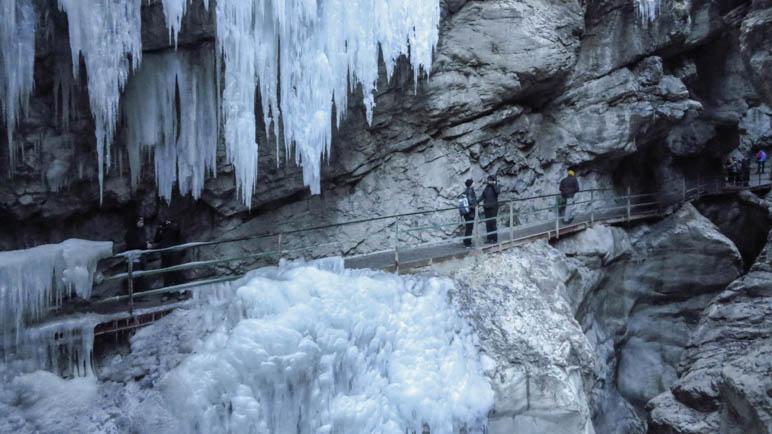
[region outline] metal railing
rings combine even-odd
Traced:
[[[559,193],[503,200],[488,208],[490,217],[484,217],[484,205],[475,206],[474,231],[469,237],[464,234],[465,223],[456,206],[362,219],[286,231],[200,242],[192,242],[165,248],[126,251],[111,258],[126,263],[126,271],[109,276],[98,276],[99,284],[126,281],[127,294],[94,301],[100,303],[128,301],[128,312],[133,313],[135,297],[178,292],[199,286],[236,280],[242,276],[244,270],[275,263],[279,260],[312,257],[343,256],[349,260],[380,257],[393,262],[393,268],[399,271],[402,255],[424,249],[432,256],[432,249],[459,250],[462,242],[469,241],[477,248],[484,247],[488,236],[495,233],[482,228],[490,221],[496,221],[495,242],[491,243],[499,247],[538,235],[546,234],[547,238],[559,238],[565,229],[582,225],[587,226],[599,222],[629,222],[634,219],[661,216],[671,205],[687,202],[704,196],[769,185],[769,179],[740,180],[723,177],[696,181],[691,185],[685,180],[667,180],[661,183],[667,187],[651,193],[633,193],[629,187],[620,195],[612,189],[592,189],[580,191],[567,205],[575,220],[565,223],[562,219]],[[193,251],[192,256],[198,256],[202,248],[219,248],[228,244],[241,245],[239,254],[217,251],[211,253],[209,258],[197,259],[177,265],[152,269],[137,268],[144,258],[172,253]],[[138,291],[137,282],[159,276],[209,268],[211,274],[193,278],[191,282]],[[308,236],[312,232],[315,240],[331,240],[327,242],[310,243]]]

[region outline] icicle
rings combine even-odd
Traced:
[[[37,321],[47,314],[49,308],[61,305],[64,298],[75,294],[84,299],[90,298],[94,274],[98,260],[110,256],[112,252],[112,242],[97,242],[72,239],[59,244],[45,245],[23,250],[0,252],[0,323],[6,343],[15,335],[17,342],[23,333],[27,321]]]
[[[34,72],[36,15],[30,0],[0,0],[0,110],[4,115],[7,142],[9,150],[11,172],[14,165],[16,148],[13,141],[13,133],[20,117],[26,116],[29,106],[29,97],[34,87]]]
[[[138,68],[141,58],[140,16],[141,0],[58,0],[60,8],[67,14],[74,77],[79,77],[80,56],[83,56],[88,76],[89,99],[95,122],[100,190],[101,201],[105,171],[109,166],[110,147],[114,137],[119,110],[120,95],[128,77],[130,70]]]
[[[330,153],[333,100],[338,108],[335,121],[338,126],[345,115],[348,92],[358,85],[362,85],[368,122],[372,122],[375,89],[378,77],[378,53],[382,50],[388,77],[392,76],[397,59],[402,55],[409,55],[415,78],[419,77],[421,70],[429,73],[433,50],[437,43],[440,14],[439,1],[394,0],[390,1],[365,0],[357,2],[342,0],[223,0],[216,3],[218,49],[222,54],[225,67],[222,111],[227,158],[234,165],[239,193],[246,206],[250,206],[257,170],[257,150],[254,106],[255,88],[259,85],[265,128],[268,133],[272,125],[278,137],[277,119],[281,118],[287,154],[294,145],[297,162],[303,166],[304,180],[313,193],[319,193],[321,157]]]
[[[648,28],[649,25],[655,21],[659,13],[660,5],[660,0],[634,0],[638,16],[640,22],[644,28]]]
[[[177,38],[180,31],[183,17],[185,15],[189,0],[162,0],[162,3],[165,16],[166,24],[169,34],[169,41],[175,45],[175,50],[177,47]]]
[[[125,92],[122,109],[126,130],[132,185],[136,187],[139,177],[141,152],[143,147],[152,147],[154,151],[154,163],[159,195],[167,200],[171,200],[173,187],[176,181],[181,195],[192,193],[193,198],[199,198],[207,175],[215,173],[218,131],[217,108],[217,91],[212,50],[203,49],[195,52],[180,51],[146,55],[142,66],[130,79]],[[179,100],[179,116],[177,110],[177,96]]]
[[[100,320],[98,315],[85,315],[61,321],[54,321],[29,328],[15,345],[7,348],[13,351],[13,358],[24,363],[24,371],[47,370],[65,377],[84,377],[93,375],[92,357],[94,337],[94,330]],[[5,358],[10,357],[10,351],[5,350]]]

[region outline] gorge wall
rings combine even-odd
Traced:
[[[389,81],[383,64],[371,125],[360,95],[347,99],[348,116],[334,132],[329,158],[322,166],[320,195],[311,195],[302,173],[282,147],[261,146],[256,186],[249,209],[238,196],[234,172],[221,145],[217,150],[217,176],[207,178],[199,201],[173,191],[170,203],[158,197],[151,163],[147,164],[132,188],[126,124],[119,124],[101,202],[94,131],[84,70],[71,87],[59,80],[55,66],[70,56],[66,20],[53,0],[35,0],[37,17],[35,83],[29,111],[14,132],[19,149],[12,168],[7,148],[0,145],[0,171],[14,175],[0,185],[0,250],[23,248],[73,237],[114,241],[120,251],[130,218],[139,212],[153,224],[164,217],[178,220],[187,241],[262,233],[424,209],[452,207],[464,179],[497,174],[506,198],[554,193],[566,166],[577,166],[582,186],[650,191],[676,182],[721,175],[724,157],[767,146],[772,135],[771,42],[772,3],[763,0],[663,1],[652,21],[640,18],[635,2],[624,0],[555,1],[539,0],[443,1],[440,37],[429,78],[416,81],[405,58]],[[495,405],[489,421],[491,432],[547,432],[565,428],[573,432],[769,432],[769,368],[768,213],[764,199],[746,195],[724,201],[706,201],[684,208],[663,222],[631,229],[598,228],[552,247],[540,244],[488,259],[474,257],[447,273],[464,284],[451,296],[480,334],[486,372],[494,381]],[[203,59],[214,56],[216,25],[213,7],[194,0],[183,19],[175,53],[165,22],[161,1],[143,2],[141,39],[145,57],[184,56]],[[387,226],[345,232],[345,242],[332,253],[354,253],[378,247]],[[128,87],[145,85],[139,73],[128,78]],[[62,106],[66,89],[73,97],[67,114]],[[261,143],[270,142],[267,131],[256,131]],[[209,254],[230,255],[228,245]],[[325,240],[305,239],[306,245]]]

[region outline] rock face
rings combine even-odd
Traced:
[[[693,332],[679,365],[679,378],[671,387],[648,404],[650,433],[772,433],[772,328],[772,236],[766,247],[748,273],[735,281],[711,301],[697,327]]]
[[[592,395],[593,419],[596,431],[602,433],[645,432],[645,407],[647,402],[664,391],[678,378],[677,367],[692,330],[696,327],[700,314],[713,296],[742,273],[742,258],[736,247],[709,221],[688,204],[670,217],[653,225],[636,228],[628,233],[616,228],[600,228],[585,232],[558,245],[559,249],[581,261],[601,275],[599,282],[590,293],[580,298],[576,315],[599,359],[595,374],[597,378]]]

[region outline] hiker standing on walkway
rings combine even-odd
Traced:
[[[563,219],[563,223],[570,223],[573,219],[570,208],[571,203],[574,196],[579,190],[579,184],[575,175],[575,171],[573,168],[569,168],[567,172],[568,176],[562,179],[559,186],[560,196],[558,199],[559,214]]]
[[[472,235],[474,227],[474,222],[476,214],[476,205],[478,202],[473,186],[473,180],[468,178],[465,182],[466,189],[459,197],[459,212],[465,222],[465,232],[463,242],[466,247],[471,247],[472,243]]]
[[[493,175],[489,175],[487,179],[487,184],[480,197],[480,202],[483,203],[486,227],[487,239],[488,243],[495,243],[498,241],[497,234],[497,217],[499,205],[498,200],[500,192],[500,188],[497,184],[496,177]]]
[[[761,174],[765,173],[765,166],[767,158],[767,154],[766,153],[763,149],[759,149],[756,154],[757,168],[757,174]]]
[[[160,249],[171,247],[182,243],[182,238],[180,229],[176,222],[166,218],[160,225],[156,233],[154,241],[154,247]],[[181,251],[170,251],[161,253],[161,262],[162,268],[166,268],[179,265],[183,262],[183,255]],[[183,283],[183,277],[181,271],[167,272],[163,276],[163,280],[164,286],[171,286]]]

